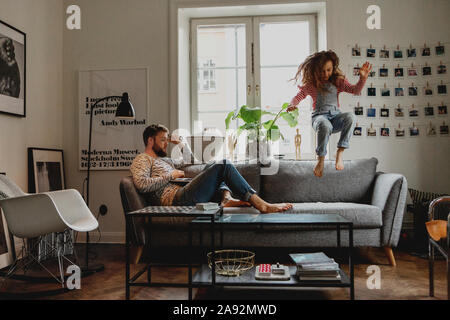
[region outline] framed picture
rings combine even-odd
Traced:
[[[14,259],[15,255],[12,251],[12,244],[15,242],[11,242],[11,237],[7,226],[6,221],[2,212],[0,208],[0,269],[11,265]],[[0,171],[0,174],[4,175],[6,174]],[[0,199],[2,198],[0,194]]]
[[[28,180],[29,184],[28,188],[30,193],[38,193],[59,190],[65,189],[65,177],[64,170],[63,151],[58,149],[28,148]]]
[[[26,117],[26,34],[10,25],[0,20],[0,84],[0,112],[15,116]]]

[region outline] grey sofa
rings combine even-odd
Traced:
[[[335,170],[333,161],[326,161],[323,178],[317,178],[312,174],[316,161],[298,161],[280,160],[278,172],[272,175],[263,175],[259,164],[235,163],[238,170],[263,199],[270,202],[289,202],[294,204],[293,209],[284,214],[297,213],[337,213],[354,222],[354,246],[364,246],[383,247],[392,266],[396,263],[391,248],[397,246],[400,234],[407,193],[407,182],[404,176],[399,174],[376,172],[378,159],[366,159],[345,161],[345,169],[341,171]],[[224,245],[234,247],[336,247],[336,231],[327,229],[317,231],[303,230],[286,226],[251,229],[239,227],[230,227],[224,234]],[[146,244],[150,232],[151,245],[164,246],[185,246],[188,240],[187,229],[188,218],[157,218],[152,220],[152,229],[148,228],[147,221],[143,218],[136,218],[133,222],[133,227],[129,230],[133,245],[138,247]],[[124,177],[119,184],[124,212],[133,211],[152,204],[143,195],[137,192],[130,177]],[[183,168],[187,177],[194,177],[205,167],[201,165],[189,165]],[[259,213],[255,208],[225,208],[224,213],[240,212]],[[348,232],[342,229],[341,245],[348,245]],[[209,241],[205,233],[203,241]]]

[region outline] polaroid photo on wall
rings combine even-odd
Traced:
[[[423,87],[423,94],[426,96],[432,96],[433,94],[433,89],[431,87],[427,86],[428,87]]]
[[[436,56],[444,56],[445,54],[445,47],[442,45],[437,46],[435,48],[435,52]]]
[[[439,75],[443,75],[447,73],[446,65],[441,64],[437,66],[437,74]]]
[[[399,49],[393,51],[393,56],[394,60],[402,60],[404,56],[403,54],[403,50]]]
[[[356,46],[354,47],[352,47],[351,52],[352,57],[359,58],[361,57],[361,48]]]
[[[409,111],[409,117],[418,117],[419,115],[419,110],[414,108],[410,108]]]
[[[368,127],[367,130],[367,136],[370,137],[376,137],[376,129],[371,126],[372,127]]]
[[[379,68],[379,76],[380,78],[384,78],[388,77],[388,68],[384,67],[380,67],[382,68]]]
[[[447,116],[448,112],[447,107],[446,105],[442,105],[438,106],[438,115],[441,116]]]
[[[384,97],[390,97],[390,89],[388,88],[381,88],[381,96]]]
[[[408,87],[408,95],[411,96],[417,96],[418,94],[418,87],[416,86],[412,86]]]
[[[389,108],[381,108],[380,111],[380,117],[387,118],[389,117]]]
[[[431,55],[431,51],[430,47],[426,47],[426,46],[422,48],[421,49],[421,56],[424,57],[430,57]]]
[[[415,48],[410,48],[406,50],[407,59],[408,58],[416,58],[417,54],[417,52]]]
[[[430,66],[426,66],[422,67],[422,75],[425,76],[431,76],[432,74],[432,70]]]
[[[360,126],[356,126],[353,131],[353,136],[358,136],[358,137],[362,136],[362,127]]]
[[[376,49],[372,48],[367,48],[366,55],[367,58],[375,58],[376,56]]]
[[[398,67],[394,69],[394,77],[397,78],[403,78],[404,76],[404,68],[402,67]]]
[[[401,137],[405,137],[405,129],[403,128],[396,128],[395,131],[396,137],[403,138]]]
[[[399,106],[397,107],[396,107],[394,111],[395,117],[400,118],[404,117],[404,108]]]
[[[380,136],[383,137],[389,137],[390,135],[390,129],[387,127],[384,127],[380,128]]]
[[[426,131],[427,136],[434,137],[435,137],[437,133],[436,130],[436,126],[434,124],[430,123],[429,127],[428,125]]]
[[[353,70],[353,76],[359,76],[359,73],[360,67],[354,67]]]
[[[369,72],[368,78],[369,77],[374,78],[376,75],[376,71],[372,70]]]
[[[410,136],[411,137],[415,137],[419,136],[419,128],[413,124],[413,126],[409,128]]]
[[[434,107],[432,106],[428,106],[424,107],[424,113],[426,117],[433,117],[434,115]]]
[[[372,118],[376,117],[376,108],[374,107],[371,107],[367,108],[367,117],[371,117]]]
[[[363,107],[359,106],[358,106],[354,108],[354,112],[356,116],[363,116]]]
[[[440,126],[440,135],[443,135],[448,136],[449,134],[449,126],[444,124]]]
[[[418,76],[417,67],[408,67],[407,69],[407,73],[408,77],[416,77]]]
[[[370,88],[367,88],[367,96],[370,97],[375,97],[376,95],[376,88],[372,87],[368,87]]]
[[[447,93],[447,88],[446,84],[441,84],[437,86],[437,94],[440,95],[446,95]]]
[[[380,49],[379,56],[380,59],[384,60],[388,60],[390,57],[390,50],[386,49]]]
[[[398,97],[403,97],[404,95],[404,88],[400,87],[396,87],[395,90],[395,96]]]

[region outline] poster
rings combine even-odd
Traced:
[[[135,156],[144,151],[142,136],[144,129],[148,126],[147,113],[148,97],[147,93],[148,83],[148,73],[146,68],[132,69],[79,71],[79,170],[87,170],[88,162],[88,150],[89,132],[90,110],[97,100],[109,96],[121,96],[126,91],[135,111],[135,119],[121,119],[115,118],[115,111],[120,102],[120,98],[113,98],[101,101],[93,108],[92,129],[91,162],[91,170],[128,170]]]

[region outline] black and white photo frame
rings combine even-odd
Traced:
[[[0,20],[0,82],[8,85],[0,85],[0,113],[21,117],[26,117],[26,34],[18,29]]]
[[[30,193],[37,193],[60,190],[65,189],[65,180],[63,150],[57,149],[33,148],[28,148],[28,188]]]

